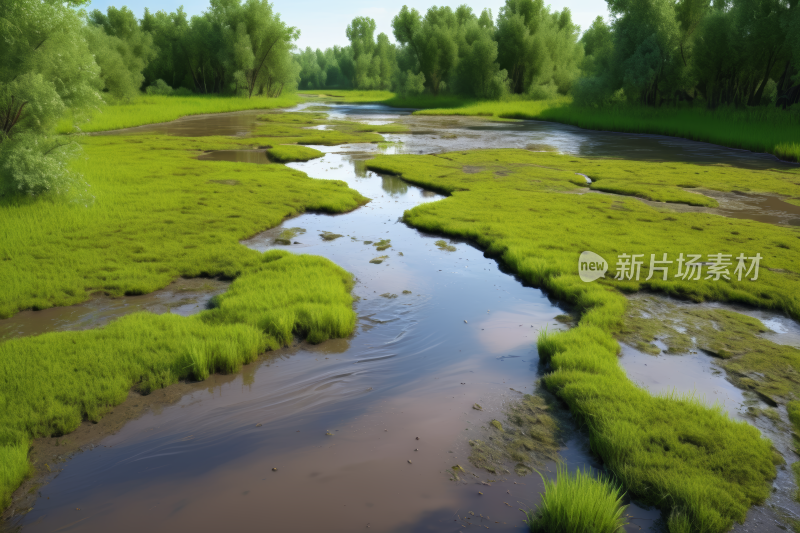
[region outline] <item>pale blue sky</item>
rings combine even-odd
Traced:
[[[273,5],[284,21],[301,29],[301,36],[297,44],[301,47],[326,48],[331,46],[348,44],[344,30],[355,16],[369,16],[377,21],[377,33],[384,32],[394,41],[391,30],[391,20],[404,4],[423,12],[432,5],[449,5],[454,8],[466,2],[478,14],[485,8],[490,8],[494,17],[506,0],[454,0],[445,2],[434,0],[398,0],[390,2],[379,2],[362,0],[274,0]],[[103,11],[110,5],[119,7],[126,5],[140,18],[146,6],[152,11],[173,11],[182,4],[189,16],[201,13],[208,5],[208,0],[93,0],[88,9],[99,9]],[[608,17],[606,0],[551,0],[551,8],[559,10],[565,7],[570,7],[575,22],[585,30],[597,16]]]

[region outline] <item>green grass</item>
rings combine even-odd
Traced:
[[[576,171],[601,181],[619,179],[654,197],[667,191],[678,193],[689,178],[698,187],[723,190],[746,186],[752,191],[777,192],[797,191],[798,172],[748,171],[727,167],[598,160],[520,150],[482,150],[426,156],[406,155],[377,157],[366,164],[371,170],[396,174],[411,182],[450,195],[447,199],[418,206],[406,212],[405,221],[425,231],[472,240],[531,284],[546,289],[551,296],[573,306],[580,315],[579,324],[567,332],[545,335],[539,341],[540,357],[552,370],[542,379],[545,386],[563,400],[589,434],[592,448],[634,497],[665,510],[675,532],[686,526],[698,532],[722,532],[745,517],[748,507],[765,500],[775,471],[772,445],[747,423],[733,421],[719,407],[709,407],[695,399],[676,396],[653,396],[630,381],[617,362],[618,345],[614,337],[622,328],[628,302],[624,294],[646,289],[685,299],[737,302],[779,311],[800,320],[800,230],[698,213],[677,213],[667,207],[656,208],[626,196],[578,194],[586,185]],[[750,257],[758,252],[763,256],[758,281],[662,280],[657,276],[646,282],[650,254],[666,254],[674,261],[678,254],[744,253]],[[578,256],[587,249],[602,255],[613,267],[619,254],[646,254],[641,280],[614,281],[611,276],[590,284],[580,281],[577,270]],[[753,374],[755,382],[767,379]]]
[[[78,124],[81,132],[93,132],[113,130],[149,124],[172,121],[184,116],[203,114],[229,112],[257,109],[272,109],[292,107],[302,100],[294,94],[287,94],[277,98],[256,97],[252,98],[229,97],[212,95],[174,96],[141,95],[134,102],[104,106],[94,113],[88,123]],[[73,133],[71,117],[67,116],[60,123],[57,128],[58,133]]]
[[[356,131],[347,125],[324,130],[309,130],[287,112],[286,123],[274,119],[259,126],[252,138],[207,137],[195,138],[157,135],[93,136],[80,138],[85,153],[72,166],[86,178],[89,192],[77,201],[61,198],[0,200],[0,275],[4,281],[0,289],[0,317],[8,317],[23,309],[38,309],[79,303],[98,291],[113,296],[148,293],[163,287],[177,277],[216,276],[235,277],[254,262],[257,255],[237,242],[280,223],[285,218],[309,210],[336,213],[352,210],[368,200],[339,181],[310,179],[304,174],[281,165],[262,165],[196,160],[196,156],[207,150],[238,149],[289,143],[332,145],[347,142],[379,142],[383,137],[373,132]],[[312,125],[323,121],[323,116],[311,121]]]
[[[394,97],[394,93],[388,91],[370,90],[365,91],[359,90],[335,90],[321,89],[319,90],[305,90],[297,91],[297,95],[304,95],[310,98],[320,98],[338,102],[353,103],[381,103]]]
[[[627,523],[623,515],[627,506],[622,504],[623,493],[621,487],[603,475],[596,477],[587,469],[570,473],[565,464],[561,463],[557,467],[557,477],[555,481],[542,477],[545,488],[541,502],[537,509],[526,513],[528,525],[532,533],[616,533],[622,531]]]
[[[132,385],[144,394],[182,379],[203,380],[212,372],[233,372],[265,350],[288,344],[295,335],[313,342],[351,335],[356,321],[350,294],[352,276],[326,259],[277,251],[260,254],[238,242],[307,210],[340,214],[369,201],[341,181],[312,179],[285,166],[197,160],[197,156],[208,150],[246,149],[291,143],[333,145],[348,142],[381,142],[376,128],[344,123],[322,131],[306,127],[327,122],[326,116],[279,113],[265,117],[249,138],[207,137],[194,138],[163,135],[92,136],[80,138],[84,152],[71,166],[85,178],[87,189],[70,197],[6,198],[0,200],[0,277],[0,318],[24,310],[76,304],[99,292],[112,296],[143,294],[162,288],[178,277],[219,276],[236,279],[227,292],[212,299],[211,308],[191,318],[137,312],[96,330],[54,333],[0,342],[0,508],[8,506],[11,493],[31,471],[27,456],[30,438],[70,433],[83,420],[98,420],[109,408],[123,401]],[[174,97],[146,97],[152,106],[149,120],[163,120],[181,100]],[[200,99],[204,102],[239,105],[236,99]],[[318,153],[306,147],[285,146],[286,151]],[[205,106],[201,112],[230,110]]]
[[[347,337],[353,332],[356,318],[352,306],[352,275],[324,258],[274,250],[263,254],[254,253],[254,261],[232,284],[228,291],[213,300],[213,308],[188,318],[170,314],[156,315],[145,312],[125,316],[104,327],[87,331],[50,333],[0,342],[0,506],[5,507],[12,492],[28,472],[27,451],[30,438],[64,435],[71,432],[84,420],[97,421],[111,408],[125,400],[132,385],[146,393],[184,379],[205,380],[210,373],[232,373],[267,350],[289,344],[294,336],[304,337],[311,342],[321,342],[332,337]]]
[[[270,161],[282,163],[293,162],[306,161],[324,156],[324,152],[303,146],[289,145],[283,145],[272,148],[266,150]]]

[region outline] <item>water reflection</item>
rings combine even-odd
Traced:
[[[408,191],[408,184],[403,180],[394,176],[381,176],[383,190],[393,196],[398,196],[405,195]]]

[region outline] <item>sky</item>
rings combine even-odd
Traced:
[[[384,31],[394,43],[391,26],[391,21],[404,4],[423,13],[432,5],[448,5],[453,8],[466,3],[477,15],[485,8],[491,8],[494,19],[506,0],[453,0],[443,2],[439,0],[401,0],[380,2],[364,0],[272,0],[273,6],[285,22],[300,29],[301,33],[297,46],[325,49],[334,45],[349,45],[345,32],[346,28],[354,17],[365,16],[373,18],[377,25],[376,35]],[[99,9],[105,12],[108,6],[127,6],[140,18],[146,6],[152,11],[165,10],[170,12],[182,5],[189,16],[202,13],[209,4],[208,0],[92,0],[88,10]],[[584,31],[598,15],[608,19],[606,0],[550,0],[552,10],[560,10],[564,7],[570,7],[574,21]]]

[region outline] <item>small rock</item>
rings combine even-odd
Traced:
[[[256,427],[261,427],[262,425],[263,424],[260,423],[256,424]]]
[[[475,403],[473,406],[474,411],[475,410],[481,411],[484,409],[479,404]]]
[[[483,493],[479,491],[478,494],[479,495],[483,495]]]
[[[416,440],[420,440],[420,438],[418,437],[416,437]]]
[[[272,470],[273,472],[278,470],[277,467],[273,467]]]
[[[412,464],[412,463],[409,459],[408,462],[407,460],[408,464]]]
[[[414,452],[415,451],[419,451],[418,448],[415,448]]]
[[[465,325],[467,322],[468,324],[467,320],[464,320]]]

